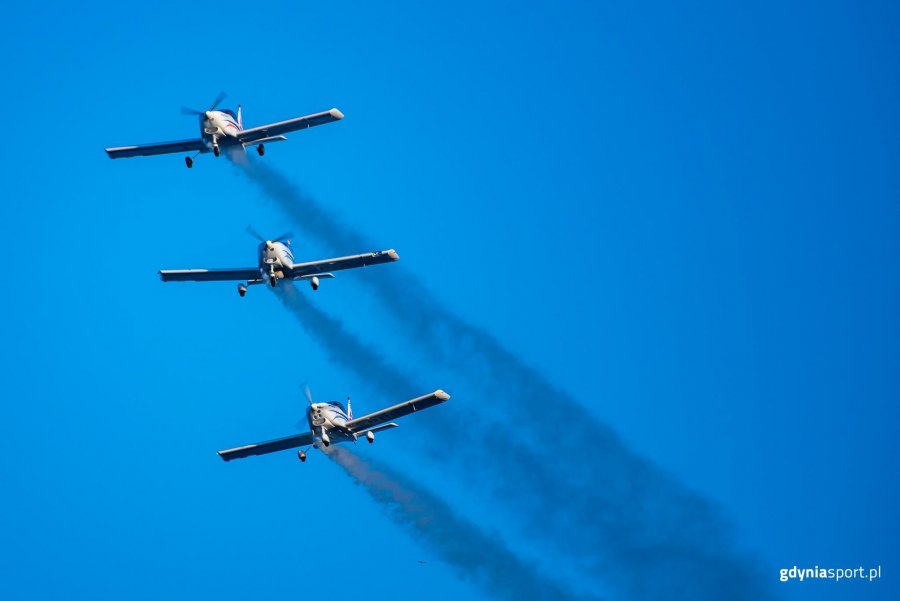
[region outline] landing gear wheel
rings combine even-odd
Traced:
[[[263,144],[259,144],[257,147],[257,151],[259,156],[263,156],[265,153],[265,148]]]
[[[298,456],[301,462],[305,462],[307,457],[306,458],[306,454],[304,451],[300,450],[299,452],[298,450]]]
[[[188,156],[189,157],[185,157],[185,163],[187,168],[192,168],[193,164],[193,160],[192,158]]]
[[[213,147],[213,152],[215,157],[219,157],[220,155],[220,150],[218,146],[217,145]]]

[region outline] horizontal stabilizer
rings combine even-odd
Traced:
[[[367,432],[371,432],[375,433],[380,432],[384,430],[395,428],[400,426],[394,422],[375,427],[365,430],[357,432],[357,434],[362,435],[366,434]]]
[[[244,142],[243,145],[246,146],[250,146],[259,144],[270,143],[280,141],[286,141],[288,137],[281,135],[277,136],[272,136],[252,141],[253,142]]]

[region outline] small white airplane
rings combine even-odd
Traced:
[[[226,461],[306,446],[298,451],[298,456],[301,461],[306,461],[306,451],[310,447],[316,448],[329,447],[332,443],[355,442],[361,435],[365,437],[370,444],[374,442],[376,432],[397,427],[391,420],[449,401],[450,395],[441,390],[353,419],[349,397],[346,408],[341,402],[314,403],[307,386],[305,390],[309,406],[305,412],[310,431],[303,434],[276,439],[218,451],[218,455]]]
[[[187,168],[193,167],[193,160],[198,154],[212,152],[218,157],[222,149],[231,150],[238,150],[243,154],[247,146],[256,145],[258,154],[263,157],[265,150],[264,143],[282,141],[288,139],[283,134],[290,132],[337,121],[343,118],[343,114],[336,108],[322,112],[248,129],[243,128],[240,104],[235,112],[229,109],[216,110],[217,105],[225,98],[225,93],[221,93],[207,111],[182,108],[182,113],[199,116],[201,138],[194,139],[104,149],[111,159],[185,152],[195,152],[194,156],[184,157]]]
[[[178,281],[227,281],[246,280],[238,284],[238,293],[242,298],[246,293],[248,286],[267,282],[273,288],[282,280],[307,280],[314,291],[318,289],[321,279],[336,277],[330,272],[391,262],[399,260],[399,254],[393,249],[362,254],[294,264],[294,256],[290,247],[290,232],[271,240],[266,240],[248,226],[247,231],[260,241],[258,255],[258,267],[202,269],[160,270],[159,274],[163,282]]]

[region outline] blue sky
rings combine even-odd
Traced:
[[[371,598],[490,598],[319,454],[302,466],[291,453],[224,465],[214,450],[291,433],[303,410],[301,382],[324,400],[353,395],[355,413],[397,401],[339,361],[265,289],[239,299],[232,284],[162,285],[155,274],[159,268],[253,264],[255,244],[245,225],[270,234],[295,231],[295,253],[313,258],[330,253],[330,244],[291,220],[234,165],[204,155],[189,172],[178,155],[112,162],[103,147],[192,137],[197,123],[179,114],[180,105],[203,108],[222,90],[243,107],[246,126],[339,106],[347,118],[269,146],[264,161],[371,246],[342,253],[396,247],[402,269],[460,319],[478,327],[580,404],[586,419],[608,424],[628,448],[712,506],[729,528],[725,541],[777,599],[884,599],[896,597],[897,519],[898,275],[898,13],[892,4],[774,3],[738,8],[705,3],[628,5],[475,3],[441,7],[209,3],[128,6],[93,4],[9,8],[2,27],[5,198],[0,233],[9,273],[4,297],[2,455],[3,598],[271,597],[325,591],[341,599],[363,586]],[[450,469],[453,453],[480,453],[485,464],[501,462],[504,439],[446,440],[447,459],[423,452],[416,420],[508,420],[539,424],[546,434],[521,443],[562,472],[597,456],[597,441],[581,440],[578,454],[559,452],[576,416],[527,412],[486,396],[464,361],[437,361],[392,321],[365,278],[346,272],[305,297],[401,370],[424,392],[440,387],[454,395],[441,417],[413,416],[361,452],[415,479],[536,566],[550,566],[574,589],[629,598],[603,575],[580,574],[518,523],[515,499],[486,495]],[[778,583],[776,569],[796,565],[883,565],[885,580],[873,583]]]

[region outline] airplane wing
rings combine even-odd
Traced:
[[[261,126],[242,130],[235,135],[245,146],[264,139],[278,136],[282,134],[315,126],[330,123],[342,119],[343,115],[337,108],[331,110]]]
[[[441,390],[437,390],[432,393],[369,414],[352,420],[346,423],[345,427],[352,432],[357,433],[391,421],[396,418],[443,403],[450,398],[449,394]]]
[[[176,281],[232,281],[239,280],[256,281],[261,280],[261,275],[258,268],[225,268],[223,269],[196,269],[174,270],[160,270],[159,274],[163,282]]]
[[[225,461],[248,457],[254,455],[261,455],[270,453],[304,446],[311,445],[313,441],[313,436],[311,432],[272,440],[219,451],[216,453]]]
[[[135,157],[184,152],[207,151],[209,150],[204,142],[199,139],[186,140],[111,148],[106,148],[105,151],[111,159]]]
[[[380,251],[356,255],[295,264],[285,276],[294,279],[298,279],[329,272],[391,262],[398,260],[399,256],[395,250]]]

